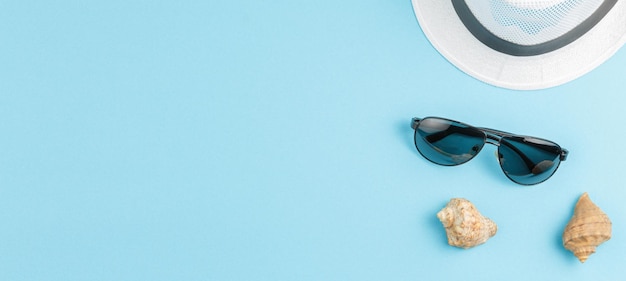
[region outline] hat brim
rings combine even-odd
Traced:
[[[458,17],[450,0],[412,0],[414,11],[421,28],[428,39],[441,55],[458,68],[469,75],[487,83],[500,87],[519,90],[530,90],[547,88],[563,84],[577,78],[594,69],[613,55],[626,41],[626,1],[618,1],[610,11],[590,30],[578,39],[563,47],[548,53],[532,56],[514,56],[496,51],[483,44],[471,34]]]

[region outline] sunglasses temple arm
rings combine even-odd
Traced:
[[[562,150],[560,155],[560,159],[561,161],[565,161],[566,160],[569,153],[570,152],[566,149],[562,148],[561,150]]]
[[[415,118],[412,118],[411,124],[411,128],[415,130],[419,124],[419,123],[421,120],[421,118],[413,117]]]
[[[498,130],[487,128],[481,127],[476,128],[487,133],[495,135],[501,137],[506,137],[515,136],[515,134],[510,133]]]

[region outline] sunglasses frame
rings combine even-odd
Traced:
[[[569,153],[569,151],[552,141],[540,138],[530,136],[514,134],[498,130],[481,127],[477,127],[458,121],[440,117],[429,116],[429,117],[420,118],[416,117],[412,118],[411,125],[415,132],[414,139],[415,145],[419,153],[427,160],[438,165],[447,166],[455,166],[463,164],[471,160],[481,151],[485,144],[492,144],[499,148],[503,139],[508,138],[531,138],[537,140],[544,141],[555,145],[559,151],[559,164],[548,177],[540,181],[532,183],[523,183],[515,180],[505,171],[499,158],[498,161],[503,172],[510,180],[517,184],[524,185],[533,185],[541,183],[552,177],[560,165],[560,162],[565,161]],[[421,121],[426,119],[436,119],[461,125],[480,132],[484,135],[484,142],[480,148],[472,157],[462,162],[451,164],[444,164],[436,162],[425,155],[417,145],[415,138],[417,138],[417,130]],[[525,154],[514,147],[509,147],[512,149],[518,154],[527,165],[532,162]]]

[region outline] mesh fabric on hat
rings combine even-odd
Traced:
[[[572,30],[592,15],[602,3],[602,0],[567,0],[563,1],[543,0],[465,0],[468,6],[473,14],[483,26],[495,35],[507,41],[521,45],[533,45],[543,43],[557,38]]]

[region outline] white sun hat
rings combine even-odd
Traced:
[[[595,68],[613,55],[626,41],[626,0],[412,0],[414,10],[419,23],[424,33],[434,47],[450,62],[464,72],[482,81],[500,87],[521,90],[542,89],[559,85],[579,77]]]

